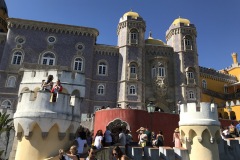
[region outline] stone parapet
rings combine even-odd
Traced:
[[[180,126],[197,125],[210,125],[219,126],[220,124],[219,120],[218,122],[217,105],[212,103],[212,104],[205,102],[201,102],[200,105],[195,104],[197,103],[193,103],[181,104],[180,107],[180,119],[179,124]]]
[[[14,124],[17,135],[23,131],[25,136],[31,136],[31,132],[36,123],[41,129],[43,138],[45,136],[54,124],[58,124],[57,125],[59,129],[59,133],[65,133],[67,129],[71,126],[73,127],[72,133],[76,133],[75,132],[80,122],[80,101],[78,97],[73,96],[70,101],[70,96],[66,94],[58,94],[56,102],[50,102],[51,93],[43,91],[37,92],[36,97],[34,92],[30,91],[22,94],[19,101],[16,113],[14,115]]]

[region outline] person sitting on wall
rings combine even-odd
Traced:
[[[56,102],[56,98],[58,93],[62,92],[62,87],[59,79],[58,81],[57,79],[56,84],[52,89],[51,91],[52,95],[52,99],[51,97],[52,102]]]
[[[53,75],[49,75],[47,79],[47,82],[44,81],[46,80],[42,80],[42,90],[49,91],[49,93],[52,89],[53,85],[52,79],[53,81]]]

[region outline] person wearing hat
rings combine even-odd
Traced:
[[[179,128],[177,128],[174,130],[173,137],[173,142],[176,144],[173,146],[177,147],[181,147],[181,143],[180,138]]]
[[[139,139],[139,143],[138,143],[141,147],[145,147],[147,142],[148,137],[146,137],[148,136],[144,133],[145,129],[146,128],[142,127],[136,131],[139,132],[138,139]]]

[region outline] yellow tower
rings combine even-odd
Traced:
[[[237,55],[237,53],[232,53],[233,64],[238,64]]]
[[[220,122],[218,121],[217,106],[216,104],[212,104],[204,102],[201,102],[199,106],[195,103],[182,104],[181,107],[180,119],[179,123],[181,136],[183,147],[187,149],[188,151],[190,160],[219,160],[219,154],[217,140],[222,137],[220,137]]]

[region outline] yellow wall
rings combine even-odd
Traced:
[[[226,82],[219,81],[208,78],[206,78],[200,77],[200,81],[201,83],[200,85],[202,89],[202,80],[204,79],[207,83],[207,88],[205,88],[219,93],[224,94],[224,84],[225,86]],[[201,97],[201,102],[210,102],[212,98],[212,97],[206,94],[203,94],[202,92]],[[221,99],[217,98],[214,97],[214,102],[218,104],[219,105],[224,102],[225,104],[225,101]]]
[[[185,141],[183,141],[182,147],[187,149],[188,151],[190,160],[195,160],[197,156],[197,159],[200,160],[219,160],[218,143],[217,145],[216,139],[220,138],[219,126],[180,126],[181,134],[181,138],[185,139],[183,137],[183,136],[187,136],[190,138],[191,142]],[[210,143],[211,134],[208,132],[211,131],[215,140],[214,143]],[[202,141],[200,142],[199,143],[198,137],[202,137]]]
[[[234,68],[228,71],[229,74],[232,75],[236,76],[238,81],[240,80],[240,68],[239,67],[235,67],[237,68]]]
[[[16,160],[41,160],[50,157],[58,155],[58,150],[61,148],[66,149],[64,150],[69,149],[70,146],[72,142],[69,139],[69,131],[66,132],[66,135],[63,140],[60,141],[58,137],[58,129],[57,125],[54,125],[50,130],[47,137],[44,140],[42,137],[42,132],[38,125],[36,125],[33,130],[33,134],[28,140],[23,136],[18,142],[18,146],[16,154]]]

